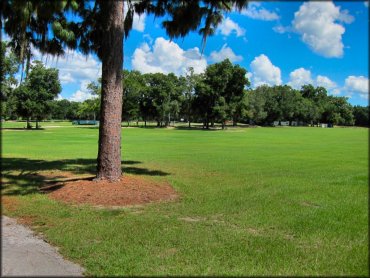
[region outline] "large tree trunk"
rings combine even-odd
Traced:
[[[122,76],[123,54],[123,1],[101,1],[101,7],[105,15],[103,24],[104,30],[101,53],[102,59],[102,89],[99,134],[99,146],[97,162],[98,162],[97,168],[97,179],[106,179],[110,181],[114,181],[119,180],[122,174],[121,165],[121,128],[122,106]]]

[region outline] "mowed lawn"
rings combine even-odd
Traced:
[[[98,132],[96,128],[76,127],[69,124],[43,123],[44,131],[2,130],[2,151],[4,214],[27,219],[36,231],[42,232],[50,243],[60,247],[61,254],[85,267],[87,275],[333,275],[368,276],[368,128],[242,128],[214,131],[141,128],[122,128],[123,170],[130,175],[142,175],[152,179],[169,181],[182,198],[178,201],[131,208],[107,209],[66,205],[49,199],[47,195],[38,193],[37,189],[43,182],[42,173],[70,171],[77,175],[94,172],[97,149]],[[4,123],[3,129],[13,124]]]

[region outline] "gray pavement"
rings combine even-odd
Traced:
[[[17,224],[16,220],[10,218],[2,215],[2,235],[2,248],[1,256],[2,260],[1,265],[1,276],[50,276],[83,276],[84,269],[74,263],[67,261],[57,252],[56,248],[50,245],[34,234],[31,230],[24,226]]]

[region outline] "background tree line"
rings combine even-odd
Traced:
[[[210,128],[216,123],[220,123],[223,129],[227,123],[236,126],[238,122],[259,125],[270,125],[274,122],[281,121],[297,122],[303,125],[314,125],[320,123],[329,123],[335,125],[346,125],[369,126],[369,107],[353,106],[348,102],[347,98],[328,95],[326,89],[308,84],[297,90],[287,85],[267,86],[263,85],[251,90],[249,81],[246,77],[247,71],[238,65],[234,65],[227,59],[221,62],[209,65],[203,74],[196,74],[190,67],[185,75],[178,77],[174,74],[152,73],[143,74],[138,71],[123,70],[123,96],[122,119],[127,125],[138,124],[142,120],[145,127],[148,121],[155,121],[159,127],[170,125],[172,121],[181,121],[188,122],[189,128],[192,123],[203,123],[203,128]],[[30,72],[18,87],[14,75],[17,71],[17,61],[15,56],[10,52],[6,54],[4,42],[2,44],[2,57],[5,63],[1,73],[3,79],[1,91],[2,108],[1,117],[7,119],[39,120],[48,119],[66,120],[87,119],[99,119],[101,87],[101,80],[89,84],[87,89],[95,97],[81,102],[70,101],[66,99],[56,100],[56,96],[60,93],[61,89],[57,70],[44,67],[41,62],[36,61],[30,68]]]

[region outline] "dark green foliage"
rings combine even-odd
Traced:
[[[16,56],[12,50],[11,52],[11,48],[7,47],[7,42],[1,42],[0,55],[0,96],[1,110],[0,108],[1,113],[0,118],[13,118],[14,112],[14,103],[10,99],[13,89],[13,87],[17,85],[17,81],[15,75],[18,69],[19,62]]]
[[[345,97],[338,97],[328,96],[324,106],[324,111],[322,115],[321,121],[337,125],[352,125],[354,124],[354,120],[352,112],[352,106],[347,102],[347,98]]]
[[[177,77],[172,73],[166,75],[162,73],[150,73],[143,76],[145,81],[146,89],[146,95],[150,95],[151,103],[152,107],[151,107],[150,111],[154,112],[152,115],[157,122],[158,126],[169,126],[171,119],[171,114],[173,118],[178,114],[180,106],[179,104],[181,95],[180,87],[178,85],[179,82]]]
[[[52,119],[65,120],[73,120],[78,119],[78,112],[80,104],[80,103],[63,99],[61,100],[55,100],[51,102],[52,107],[50,115],[51,120]]]
[[[140,117],[140,110],[139,103],[141,98],[144,93],[145,89],[145,83],[143,75],[137,71],[133,71],[123,70],[123,97],[122,120],[127,122],[130,126],[130,121],[134,120],[138,121]]]
[[[12,96],[18,115],[28,120],[31,118],[36,120],[36,127],[38,127],[38,121],[39,121],[47,117],[51,109],[51,102],[61,91],[61,87],[58,76],[58,70],[53,68],[45,68],[40,61],[35,61],[31,67],[31,71],[24,82],[15,90]]]
[[[195,99],[194,101],[197,112],[202,119],[205,128],[209,128],[210,121],[212,126],[215,121],[221,121],[223,128],[227,119],[232,119],[235,125],[237,120],[246,114],[246,110],[244,92],[244,88],[250,84],[246,76],[246,70],[237,65],[234,65],[227,59],[221,62],[213,64],[208,66],[205,73],[199,81],[195,88]]]
[[[353,114],[356,126],[360,126],[369,127],[369,106],[364,107],[360,106],[354,106],[353,109]]]
[[[271,125],[275,121],[295,121],[312,125],[320,123],[327,123],[335,125],[354,125],[352,110],[352,106],[348,102],[348,98],[342,97],[328,96],[325,88],[321,87],[315,87],[312,84],[304,85],[300,91],[294,89],[287,85],[270,87],[266,85],[261,86],[248,92],[249,105],[248,106],[249,113],[248,118],[257,124]]]

